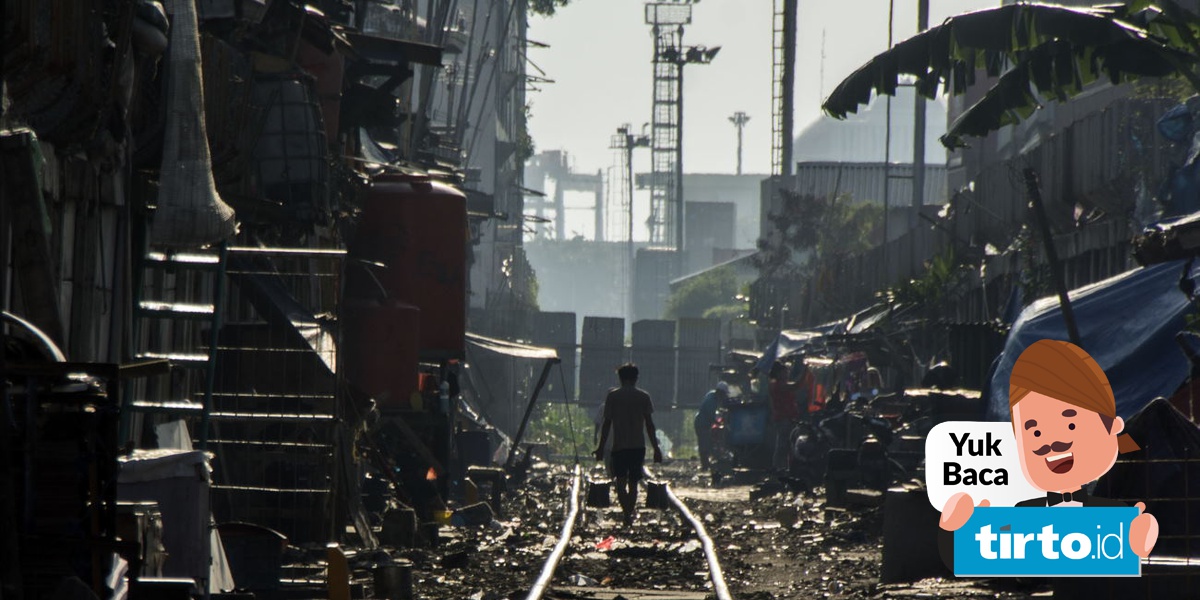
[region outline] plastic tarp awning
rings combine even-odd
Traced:
[[[1136,269],[1069,293],[1082,347],[1104,368],[1114,391],[1118,415],[1127,420],[1156,397],[1169,397],[1190,376],[1190,363],[1174,338],[1184,327],[1186,314],[1193,311],[1190,301],[1178,286],[1186,261],[1179,260]],[[1008,396],[1009,378],[1014,363],[1024,349],[1039,339],[1069,340],[1057,295],[1036,300],[1024,309],[1014,323],[990,380],[986,418],[990,420],[1009,420]],[[1194,279],[1200,272],[1200,266],[1190,269],[1189,277]]]
[[[886,306],[876,306],[861,312],[856,315],[851,322],[846,325],[846,333],[851,335],[865,333],[873,327],[883,321],[891,312],[890,308]]]
[[[778,360],[802,352],[814,344],[823,334],[813,331],[784,330],[777,337],[764,351],[756,366],[759,372],[769,372],[774,363]]]
[[[343,31],[345,36],[352,46],[354,51],[360,58],[375,62],[404,64],[411,63],[440,66],[442,60],[443,50],[441,46],[351,31]]]
[[[487,337],[468,332],[466,336],[467,382],[471,391],[470,398],[464,395],[463,404],[470,408],[471,419],[478,424],[488,424],[508,438],[515,437],[521,426],[523,413],[530,398],[537,394],[538,375],[551,364],[560,363],[556,350]]]
[[[1166,219],[1149,225],[1134,240],[1134,256],[1143,265],[1184,258],[1194,255],[1200,246],[1200,211],[1188,215]]]
[[[558,360],[556,349],[539,347],[486,337],[471,333],[466,333],[467,344],[476,348],[515,358],[521,358],[543,360]]]
[[[845,318],[804,330],[784,330],[777,337],[763,352],[755,367],[761,372],[768,372],[776,360],[803,353],[821,344],[821,338],[825,336],[847,333],[847,326],[851,319]],[[864,330],[878,320],[873,319],[859,329]]]

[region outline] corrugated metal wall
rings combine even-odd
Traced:
[[[534,345],[556,349],[561,362],[562,379],[556,374],[552,374],[546,388],[546,400],[551,401],[572,401],[575,397],[576,383],[576,314],[571,312],[539,312],[530,319],[532,327],[532,341]]]
[[[975,176],[973,189],[955,199],[955,231],[961,236],[971,236],[984,242],[1006,244],[1020,224],[1027,221],[1027,199],[1021,171],[1030,166],[1038,171],[1048,215],[1055,229],[1060,231],[1074,228],[1076,202],[1086,209],[1097,208],[1109,214],[1121,215],[1133,209],[1139,180],[1153,190],[1166,176],[1172,163],[1181,161],[1180,150],[1159,136],[1154,121],[1171,106],[1171,101],[1122,99],[1102,110],[1085,116],[1017,158],[991,165]]]
[[[624,319],[617,318],[585,316],[583,323],[579,376],[579,402],[586,406],[593,406],[603,402],[609,389],[617,386],[618,382],[615,370],[625,360],[624,337]]]
[[[849,193],[854,200],[880,202],[884,199],[885,167],[884,163],[856,163],[811,162],[797,164],[794,190],[802,194],[824,197]],[[892,179],[889,194],[889,207],[909,207],[912,201],[912,176],[914,169],[911,164],[892,164],[888,173]],[[947,198],[946,185],[946,167],[942,165],[926,165],[924,204],[944,204]]]
[[[711,319],[680,319],[678,323],[678,370],[676,390],[676,403],[682,406],[697,406],[704,395],[715,383],[715,374],[710,373],[710,367],[721,362],[721,340],[720,321]]]
[[[669,282],[679,275],[676,254],[672,248],[641,248],[636,251],[634,298],[634,318],[638,320],[648,318],[659,318],[665,313],[667,300],[669,296]]]
[[[631,353],[633,362],[637,364],[641,372],[639,386],[650,394],[657,409],[665,409],[673,404],[675,396],[676,357],[675,352],[676,322],[667,320],[644,320],[633,323]]]
[[[721,339],[721,321],[708,319],[682,319],[677,322],[662,320],[644,320],[632,324],[632,344],[627,350],[622,343],[623,320],[610,318],[585,317],[580,358],[579,403],[591,410],[603,401],[608,390],[618,385],[615,368],[625,360],[626,350],[640,369],[639,387],[649,392],[655,405],[655,424],[673,440],[679,440],[689,416],[717,379],[713,366],[721,364],[725,341]]]
[[[875,292],[919,275],[924,271],[924,262],[937,254],[949,241],[946,234],[927,225],[909,231],[885,245],[879,246],[859,255],[847,257],[831,263],[819,272],[814,282],[816,286],[814,301],[818,303],[806,316],[815,322],[841,317],[876,303]]]
[[[1155,130],[1155,120],[1172,105],[1170,100],[1123,99],[1082,117],[1014,159],[996,163],[974,176],[973,188],[957,192],[951,202],[953,215],[944,232],[925,223],[885,245],[825,267],[814,280],[815,294],[804,298],[815,303],[804,308],[807,320],[840,316],[875,303],[875,292],[921,274],[927,261],[954,239],[976,245],[991,244],[1000,252],[1007,248],[1022,224],[1031,222],[1022,170],[1033,167],[1040,176],[1042,193],[1053,229],[1060,232],[1055,241],[1070,287],[1082,286],[1127,270],[1133,265],[1128,256],[1128,242],[1133,227],[1127,217],[1136,207],[1139,186],[1152,191],[1166,176],[1172,162],[1180,161],[1179,148],[1162,139]],[[809,194],[843,189],[857,196],[878,194],[882,184],[855,194],[850,186],[881,182],[882,165],[800,164],[798,175],[785,186]],[[966,302],[959,318],[990,318],[1007,296],[1005,290],[991,290],[992,298],[985,307],[981,291],[977,302]],[[999,256],[988,265],[987,279],[1013,275],[1017,267]],[[902,179],[892,183],[892,206],[904,205],[912,186]],[[1096,210],[1107,216],[1102,221],[1082,226],[1077,225],[1076,204],[1085,212]],[[774,188],[781,183],[768,180],[763,183],[764,211],[769,211]],[[900,174],[912,168],[898,166],[893,169]],[[939,168],[942,182],[946,170]]]

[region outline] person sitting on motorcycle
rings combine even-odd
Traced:
[[[872,366],[867,369],[866,378],[866,386],[872,399],[876,398],[884,391],[884,383],[881,373],[878,368]]]
[[[712,427],[715,421],[718,408],[729,398],[729,386],[725,381],[721,381],[716,384],[715,388],[706,394],[701,403],[693,423],[697,438],[698,450],[702,469],[708,469],[711,463]]]

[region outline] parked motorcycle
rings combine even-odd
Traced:
[[[769,466],[771,455],[770,441],[767,434],[769,417],[769,408],[763,401],[740,395],[730,397],[719,407],[710,432],[712,436],[712,480],[715,485],[738,468],[763,468]]]
[[[877,487],[884,485],[888,482],[903,479],[906,475],[905,469],[887,455],[886,449],[895,436],[889,421],[848,407],[831,415],[822,417],[819,413],[814,420],[800,420],[795,423],[789,436],[790,447],[788,475],[799,484],[810,489],[819,483],[827,481],[831,471],[843,470],[843,463],[854,463],[848,467],[862,483]],[[831,452],[839,455],[838,465],[831,465]]]

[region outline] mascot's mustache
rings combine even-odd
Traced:
[[[1032,451],[1035,455],[1044,456],[1052,451],[1057,452],[1064,452],[1072,448],[1073,442],[1056,442],[1046,445]]]

